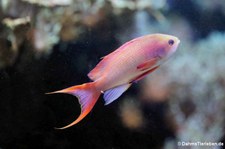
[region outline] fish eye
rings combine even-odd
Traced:
[[[174,43],[174,40],[170,39],[168,42],[168,43],[171,47]]]

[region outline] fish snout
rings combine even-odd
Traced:
[[[169,46],[173,46],[177,47],[179,45],[180,41],[177,37],[173,36],[170,36],[169,40],[168,41]]]
[[[169,56],[173,54],[177,49],[179,45],[180,41],[177,37],[171,36],[171,37],[168,41],[169,46],[168,55]]]

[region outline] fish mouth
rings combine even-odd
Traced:
[[[179,43],[180,45],[180,41],[177,37],[176,39],[176,43],[173,48],[174,53],[178,47]]]
[[[173,44],[173,48],[172,46],[171,48],[168,52],[166,57],[168,58],[169,57],[175,53],[180,43],[180,41],[177,37],[176,40],[174,41],[176,41],[174,45]]]
[[[180,41],[181,40],[177,39],[176,48],[175,46],[175,51],[176,51],[180,43]]]

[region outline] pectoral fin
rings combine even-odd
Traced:
[[[159,66],[157,66],[145,72],[131,81],[132,82],[137,82],[145,77],[147,77],[145,76],[152,72],[156,70]]]
[[[137,66],[137,69],[143,71],[153,67],[156,66],[157,63],[159,59],[157,56],[156,58],[154,58],[143,63]]]
[[[131,85],[131,83],[127,84],[126,84],[119,86],[118,86],[109,90],[105,91],[104,96],[103,96],[105,101],[105,105],[108,105],[109,104],[121,96]]]

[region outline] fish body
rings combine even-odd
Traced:
[[[173,54],[176,50],[180,42],[178,38],[170,35],[160,34],[153,34],[140,37],[132,40],[126,43],[113,52],[104,57],[97,65],[88,75],[88,76],[93,82],[82,84],[83,85],[74,86],[61,90],[49,93],[66,93],[71,94],[77,97],[81,106],[81,114],[75,121],[68,125],[64,127],[60,128],[61,129],[67,128],[77,123],[85,117],[91,110],[95,104],[102,92],[105,101],[105,105],[109,104],[120,97],[131,85],[134,82],[136,82],[142,79],[147,75],[155,70]]]

